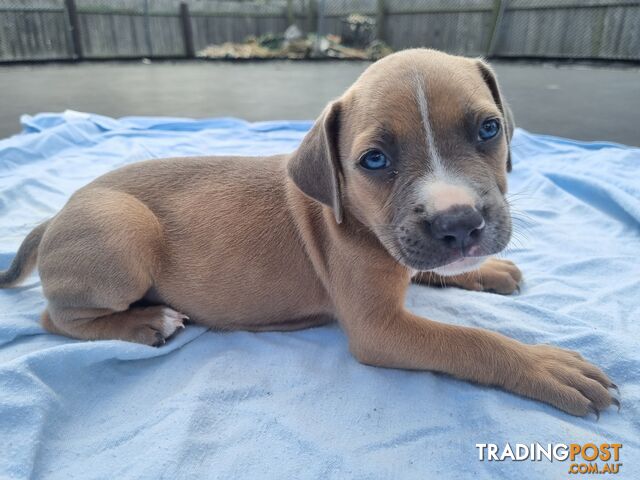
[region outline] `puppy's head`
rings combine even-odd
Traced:
[[[369,67],[346,93],[328,106],[289,161],[288,172],[293,181],[305,194],[332,208],[338,223],[347,215],[369,227],[389,253],[407,267],[418,270],[435,270],[439,273],[452,275],[475,268],[485,256],[501,251],[508,243],[511,233],[509,208],[504,196],[507,188],[506,174],[510,167],[509,145],[512,129],[509,111],[501,96],[495,76],[489,66],[480,60],[453,56],[432,50],[421,49],[403,51],[385,58]]]

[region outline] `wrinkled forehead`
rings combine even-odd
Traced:
[[[427,141],[434,140],[434,135],[444,143],[448,133],[457,131],[467,118],[500,114],[493,100],[490,90],[484,82],[477,67],[470,61],[450,56],[446,61],[424,61],[420,62],[400,61],[376,64],[363,74],[351,90],[352,110],[363,142],[367,136],[384,134],[393,136],[400,141],[415,141],[426,136]]]

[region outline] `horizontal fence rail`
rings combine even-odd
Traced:
[[[305,33],[315,32],[320,24],[323,34],[344,35],[347,16],[354,13],[370,18],[375,25],[373,37],[386,43],[392,48],[431,47],[457,54],[510,57],[625,60],[640,61],[640,0],[272,0],[0,0],[0,62],[23,61],[138,58],[191,58],[208,45],[243,41],[248,37],[282,33],[292,23]]]

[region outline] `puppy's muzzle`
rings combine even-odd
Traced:
[[[473,255],[476,248],[480,242],[485,225],[484,217],[473,206],[461,205],[452,207],[438,214],[430,221],[426,221],[426,228],[433,238],[443,243],[446,247],[460,251],[465,255]]]

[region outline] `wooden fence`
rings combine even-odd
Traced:
[[[344,18],[353,12],[375,18],[377,36],[395,49],[426,46],[458,54],[517,57],[629,60],[640,61],[640,0],[293,0],[219,0],[0,0],[0,62],[41,60],[191,57],[207,45],[242,41],[248,36],[283,32],[289,24],[295,23],[305,32],[315,31],[318,25],[323,25],[323,33],[340,34],[345,27]]]

